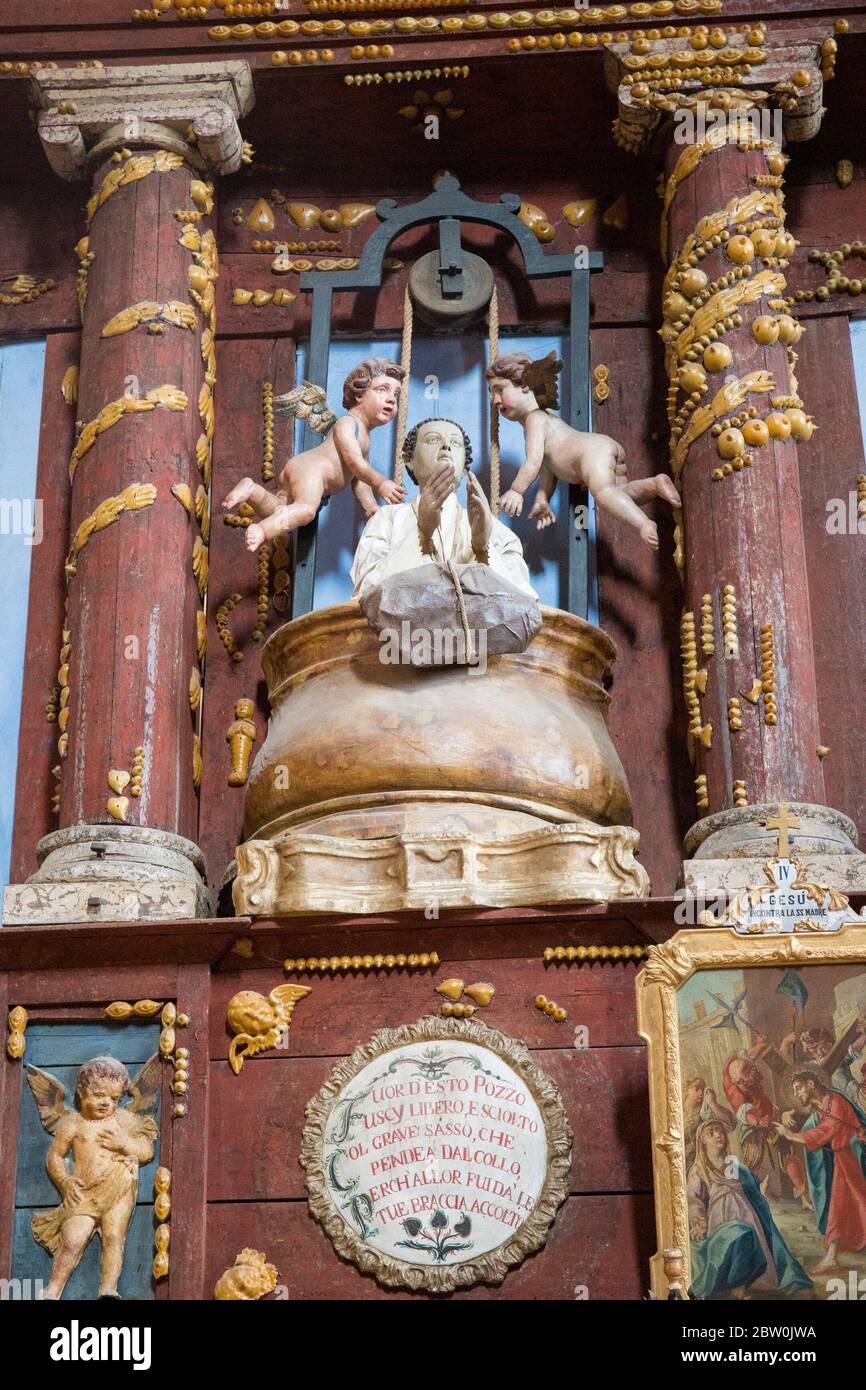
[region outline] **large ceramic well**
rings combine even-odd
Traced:
[[[616,652],[600,629],[558,610],[545,609],[542,629],[525,653],[491,658],[483,672],[461,667],[422,669],[387,662],[387,649],[353,602],[315,612],[285,625],[267,642],[262,656],[272,709],[269,732],[251,770],[246,802],[245,844],[239,847],[235,904],[243,912],[382,909],[387,904],[406,907],[435,890],[436,873],[410,884],[420,859],[429,865],[456,855],[454,895],[445,903],[520,901],[617,896],[607,869],[600,867],[596,890],[584,893],[566,870],[579,831],[580,845],[607,846],[599,861],[614,857],[620,895],[647,892],[646,875],[630,856],[634,845],[627,781],[607,728],[608,696],[603,686]],[[467,878],[484,877],[483,861],[489,853],[491,884],[468,887]],[[439,876],[439,891],[452,882],[447,867]],[[539,879],[541,853],[547,856],[547,875]]]

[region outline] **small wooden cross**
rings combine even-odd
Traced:
[[[788,830],[801,827],[799,817],[789,815],[789,804],[780,802],[776,816],[768,818],[764,823],[766,828],[770,830],[778,830],[778,836],[777,857],[784,859],[789,858],[789,849]]]

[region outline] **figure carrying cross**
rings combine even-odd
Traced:
[[[766,830],[778,830],[777,858],[787,859],[791,856],[788,835],[789,829],[795,829],[800,827],[800,817],[789,815],[789,803],[780,803],[775,816],[767,818],[764,823]]]

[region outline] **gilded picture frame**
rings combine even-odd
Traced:
[[[753,972],[776,968],[776,972],[809,970],[809,982],[814,980],[813,968],[862,967],[852,978],[862,999],[862,982],[866,980],[866,925],[845,925],[832,936],[826,933],[749,936],[738,934],[731,926],[682,929],[665,944],[652,947],[636,982],[638,1029],[647,1044],[647,1051],[657,1248],[650,1261],[651,1289],[656,1298],[667,1298],[669,1286],[664,1272],[665,1252],[678,1250],[683,1256],[682,1290],[691,1289],[693,1276],[687,1182],[682,1031],[680,991],[703,972],[742,971],[744,980]]]
[[[310,1211],[326,1232],[338,1254],[375,1278],[386,1287],[445,1294],[480,1283],[500,1284],[508,1272],[544,1245],[558,1209],[568,1195],[573,1137],[561,1094],[552,1079],[535,1063],[525,1043],[474,1020],[455,1020],[432,1015],[396,1029],[381,1029],[334,1068],[324,1086],[307,1105],[300,1161],[305,1169]],[[526,1219],[499,1246],[461,1264],[426,1267],[387,1255],[361,1239],[328,1195],[326,1133],[330,1116],[349,1084],[373,1061],[385,1059],[390,1052],[418,1043],[474,1043],[502,1060],[522,1080],[542,1115],[546,1140],[546,1169],[540,1193]]]

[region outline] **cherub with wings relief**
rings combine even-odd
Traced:
[[[99,1232],[102,1247],[98,1298],[119,1298],[117,1286],[123,1265],[126,1235],[136,1202],[140,1166],[151,1161],[159,1130],[153,1115],[161,1086],[161,1063],[156,1054],[145,1063],[131,1082],[126,1067],[113,1058],[102,1056],[91,1059],[79,1069],[75,1090],[75,1109],[68,1108],[66,1088],[51,1074],[31,1065],[25,1069],[44,1129],[53,1137],[46,1156],[46,1171],[62,1196],[59,1207],[32,1216],[32,1230],[35,1240],[53,1256],[51,1277],[42,1294],[43,1299],[58,1300],[95,1232]],[[120,1104],[127,1092],[133,1097],[127,1107]],[[71,1153],[72,1168],[66,1164]]]
[[[368,521],[377,511],[377,496],[387,503],[403,502],[406,489],[380,473],[369,462],[371,432],[396,416],[404,370],[390,359],[370,357],[357,364],[344,380],[343,403],[348,413],[338,419],[328,405],[323,389],[305,381],[283,396],[273,398],[277,411],[304,419],[315,432],[325,436],[321,445],[289,458],[279,475],[277,493],[272,493],[247,476],[227,496],[222,506],[229,511],[247,502],[261,519],[245,528],[245,545],[251,552],[280,533],[289,533],[313,521],[323,500],[350,485]]]

